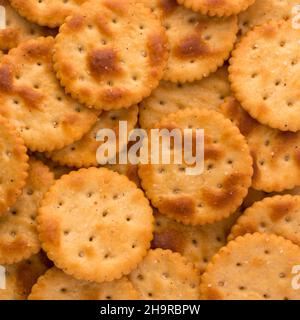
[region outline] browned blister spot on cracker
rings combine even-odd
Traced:
[[[246,177],[241,173],[236,173],[238,174],[233,174],[225,178],[223,182],[220,187],[216,186],[217,187],[204,187],[202,191],[203,199],[212,207],[219,208],[228,206],[238,198],[240,197],[239,190],[240,186],[242,186],[244,181]]]
[[[40,233],[43,234],[43,241],[50,244],[51,245],[57,247],[60,245],[60,236],[61,230],[60,225],[58,220],[52,217],[43,217],[43,222],[40,226]]]
[[[165,198],[161,200],[160,209],[162,213],[170,213],[174,215],[179,215],[188,216],[194,214],[196,211],[196,207],[195,200],[191,197],[187,195],[171,198]]]
[[[13,254],[17,252],[21,252],[26,249],[27,249],[28,245],[27,241],[22,237],[18,235],[17,235],[15,239],[13,241],[9,242],[4,242],[0,243],[0,246],[2,253],[6,255],[6,254],[9,255]]]
[[[109,88],[105,90],[103,90],[101,97],[104,101],[106,101],[110,103],[115,102],[118,100],[120,100],[125,96],[126,92],[124,89],[119,88],[115,87],[116,88]]]
[[[21,86],[23,87],[15,87],[15,91],[28,107],[31,108],[38,109],[44,97],[42,93],[29,87]]]
[[[174,54],[177,58],[182,59],[187,59],[198,58],[202,56],[206,56],[210,54],[211,50],[207,43],[202,40],[199,35],[195,34],[188,36],[183,39],[175,46],[174,50]]]
[[[209,300],[222,300],[223,296],[221,292],[217,289],[212,287],[208,287],[206,290],[206,298]]]
[[[176,0],[159,0],[159,2],[158,4],[161,9],[166,16],[172,13],[178,6],[178,4]]]
[[[75,15],[67,21],[67,26],[73,31],[80,30],[84,25],[84,17],[80,15]]]
[[[295,206],[295,204],[289,199],[282,199],[279,201],[275,201],[274,203],[270,203],[270,217],[273,222],[275,222],[281,219],[287,215]]]
[[[7,64],[3,64],[0,68],[0,90],[5,92],[7,93],[12,91],[13,89],[13,68],[11,65]]]
[[[181,233],[174,229],[166,229],[160,232],[155,232],[154,235],[153,242],[152,240],[151,246],[153,249],[158,248],[167,249],[171,250],[175,252],[181,252],[183,244],[182,236]]]
[[[204,156],[205,160],[220,160],[222,158],[224,153],[223,153],[222,149],[216,146],[210,145],[206,145],[205,143],[204,152]]]
[[[32,58],[35,60],[41,58],[49,57],[50,56],[52,51],[52,47],[54,40],[49,38],[49,41],[40,42],[38,43],[30,42],[23,45],[22,49],[27,56]]]
[[[88,60],[88,65],[92,75],[97,78],[105,76],[118,75],[121,71],[119,64],[119,60],[117,56],[117,54],[113,49],[109,48],[106,48],[102,49],[92,49],[87,58]]]
[[[166,43],[164,37],[160,34],[156,33],[151,35],[148,38],[147,46],[149,55],[149,62],[151,66],[157,66],[161,65],[162,61],[162,57],[165,55],[167,48]]]
[[[250,151],[251,156],[253,160],[252,166],[253,168],[253,177],[252,175],[253,180],[255,180],[259,179],[261,175],[260,170],[257,164],[257,157],[255,152],[254,151]]]

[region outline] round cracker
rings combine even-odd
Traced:
[[[242,11],[246,10],[249,6],[253,4],[255,0],[216,0],[218,1],[212,0],[178,0],[178,3],[183,5],[188,8],[201,13],[205,15],[214,16],[228,16],[239,13]]]
[[[168,56],[167,41],[164,29],[159,21],[148,9],[132,0],[124,2],[115,0],[91,0],[82,6],[80,14],[69,17],[61,28],[56,40],[54,59],[58,77],[65,88],[73,97],[86,104],[99,109],[110,110],[114,109],[127,108],[134,104],[138,103],[145,97],[149,96],[152,90],[158,86],[159,81],[162,77]],[[71,54],[73,58],[69,60]]]
[[[79,139],[87,132],[97,120],[99,111],[91,110],[82,106],[66,94],[60,86],[52,67],[52,55],[54,40],[51,36],[46,38],[39,38],[30,40],[21,44],[16,48],[11,50],[2,60],[0,68],[0,114],[9,119],[11,123],[15,125],[30,150],[43,152],[61,148]]]
[[[197,269],[202,273],[213,255],[222,247],[227,243],[227,237],[229,234],[231,228],[240,214],[240,211],[228,218],[212,224],[207,224],[203,226],[187,226],[169,219],[163,215],[158,213],[155,214],[155,220],[154,237],[151,246],[154,249],[159,248],[168,249],[174,252],[178,252],[188,260],[194,264]]]
[[[283,20],[281,19],[287,20],[291,18],[292,14],[292,8],[299,4],[299,0],[260,0],[253,3],[247,10],[239,14],[239,28],[242,35],[246,33],[255,26],[263,24],[271,20]]]
[[[300,101],[298,95],[300,88],[300,84],[297,80],[300,73],[300,55],[299,46],[300,30],[293,29],[290,21],[272,21],[260,26],[256,27],[240,40],[236,48],[233,52],[230,60],[229,75],[232,89],[237,99],[245,110],[249,112],[251,116],[260,122],[271,127],[285,131],[296,131],[300,130]]]
[[[199,272],[194,266],[178,253],[174,253],[169,250],[155,249],[157,250],[150,250],[147,255],[134,271],[130,274],[129,278],[143,300],[195,300],[199,299],[199,285],[200,279]]]
[[[0,30],[0,50],[6,51],[18,46],[20,43],[33,38],[54,34],[56,30],[49,30],[51,29],[41,27],[29,22],[18,14],[11,6],[8,0],[0,0],[0,6],[4,7],[5,11],[6,27]]]
[[[178,128],[182,130],[188,128],[195,129],[199,128],[204,129],[204,172],[199,175],[187,175],[185,171],[187,164],[178,165],[173,163],[169,164],[140,164],[139,169],[139,175],[144,189],[153,206],[158,208],[159,212],[185,224],[200,225],[220,220],[235,212],[242,202],[251,183],[252,169],[252,161],[248,147],[244,138],[240,133],[238,128],[216,111],[204,109],[186,109],[172,114],[167,117],[158,125],[159,129],[169,128],[173,129]],[[174,150],[171,150],[170,154],[174,154]]]
[[[79,168],[84,167],[97,166],[98,164],[96,156],[97,150],[102,144],[104,142],[96,141],[96,137],[99,130],[104,129],[111,129],[115,131],[116,135],[117,151],[127,147],[122,138],[120,143],[118,131],[119,131],[119,121],[127,121],[128,134],[135,126],[138,119],[138,106],[133,106],[128,109],[122,109],[103,112],[98,119],[90,131],[79,140],[59,150],[47,154],[52,160],[63,166],[66,166]]]
[[[74,278],[55,267],[53,267],[40,277],[37,282],[33,287],[31,293],[28,298],[30,300],[137,300],[139,297],[131,282],[125,277],[118,280],[114,280],[110,282],[105,282],[101,284],[79,280]]]
[[[65,18],[71,15],[80,11],[80,6],[88,0],[44,0],[40,1],[34,0],[10,0],[12,6],[24,17],[30,21],[39,25],[43,26],[47,26],[52,28],[60,26],[64,22]]]
[[[15,129],[10,124],[6,119],[0,116],[0,150],[1,154],[0,161],[0,216],[6,213],[10,206],[13,205],[17,198],[21,193],[23,187],[28,174],[27,175],[28,165],[28,158],[23,140],[19,136]]]
[[[0,289],[0,300],[26,300],[30,292],[32,287],[40,276],[45,273],[48,268],[52,266],[51,262],[47,259],[44,253],[40,252],[40,253],[33,256],[28,259],[12,265],[4,265],[5,271],[5,275],[6,289]]]
[[[268,197],[261,201],[254,203],[251,207],[246,210],[233,227],[228,238],[230,240],[248,233],[254,233],[256,232],[274,234],[284,237],[290,240],[300,246],[300,196],[284,195],[279,195],[272,197]]]
[[[52,186],[42,202],[38,217],[38,229],[41,242],[50,259],[54,261],[57,266],[67,273],[79,279],[100,282],[113,280],[131,272],[146,254],[152,240],[153,220],[152,210],[142,191],[126,177],[104,168],[88,168],[65,175]]]
[[[14,204],[6,214],[6,215],[0,218],[0,264],[10,264],[17,263],[22,260],[26,259],[40,251],[40,242],[38,238],[35,221],[38,207],[43,196],[54,182],[54,178],[52,173],[49,170],[42,162],[30,158],[29,165],[29,169],[27,181],[22,193]]]
[[[291,300],[300,298],[300,291],[292,288],[292,279],[295,275],[292,272],[294,266],[300,264],[300,248],[284,238],[273,235],[254,233],[256,234],[248,234],[243,237],[239,237],[220,250],[213,258],[201,280],[201,298],[212,300]]]
[[[208,17],[178,5],[175,0],[137,0],[151,9],[161,19],[170,43],[170,54],[166,70],[163,78],[168,81],[185,83],[183,82],[199,80],[217,70],[229,56],[235,42],[238,29],[236,16],[221,18]]]
[[[194,107],[197,108],[207,108],[216,109],[224,102],[224,98],[230,94],[230,85],[229,85],[227,69],[222,67],[208,77],[201,80],[190,83],[176,84],[166,81],[162,81],[157,89],[154,90],[150,96],[142,101],[140,105],[139,118],[139,122],[142,128],[148,129],[152,128],[166,116],[172,113],[182,109]]]
[[[241,132],[246,138],[253,160],[253,166],[254,170],[252,186],[253,188],[267,192],[271,192],[275,191],[279,192],[285,189],[291,189],[300,185],[299,177],[300,173],[300,132],[285,132],[271,128],[258,122],[247,113],[234,98],[227,98],[224,104],[220,105],[220,111],[237,125]]]

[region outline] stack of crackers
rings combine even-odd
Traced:
[[[0,265],[5,271],[5,285],[0,290],[0,299],[71,300],[98,299],[260,299],[300,299],[299,269],[300,265],[300,26],[298,21],[300,10],[296,0],[87,0],[0,0],[0,232]],[[99,165],[95,154],[101,143],[95,140],[99,129],[113,129],[117,134],[120,121],[127,121],[128,131],[137,128],[149,130],[156,128],[204,129],[204,172],[199,175],[187,175],[186,170],[191,164],[119,164]],[[127,143],[117,135],[118,148],[127,148]]]

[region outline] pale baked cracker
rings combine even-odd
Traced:
[[[42,246],[50,259],[54,261],[56,266],[79,279],[100,282],[113,280],[131,272],[146,254],[152,240],[153,220],[152,210],[142,191],[126,177],[104,168],[99,169],[93,167],[88,169],[84,169],[65,175],[53,185],[42,201],[38,216],[38,229]]]
[[[52,266],[51,262],[47,258],[44,253],[40,252],[40,253],[33,256],[26,260],[20,262],[16,264],[6,266],[6,265],[3,266],[6,271],[5,279],[6,285],[6,289],[0,289],[0,300],[26,300],[30,292],[32,287],[36,282],[39,277],[46,272],[46,270]]]
[[[105,282],[101,284],[97,283],[78,280],[60,270],[55,267],[53,267],[40,277],[37,282],[33,287],[31,293],[28,298],[30,300],[137,300],[139,297],[137,292],[126,276],[118,280],[114,280],[110,282]]]
[[[158,84],[162,76],[168,58],[167,41],[165,31],[160,22],[148,9],[132,0],[125,1],[119,0],[91,0],[82,6],[79,14],[69,17],[61,28],[56,40],[54,59],[57,75],[65,89],[81,102],[99,109],[109,110],[114,109],[127,108],[134,104],[138,103],[145,97],[149,96],[151,92]]]
[[[204,129],[204,172],[199,175],[187,175],[185,171],[187,164],[178,165],[173,163],[169,164],[140,164],[139,169],[139,176],[144,189],[153,206],[157,208],[160,213],[185,224],[200,225],[220,220],[227,217],[238,209],[246,195],[251,183],[252,169],[252,161],[248,147],[244,138],[240,133],[237,127],[219,113],[212,110],[195,108],[182,110],[172,114],[165,118],[158,125],[159,129],[166,128],[170,130],[176,128],[183,129],[187,128],[196,129]]]
[[[0,160],[0,216],[4,215],[11,205],[13,205],[17,198],[21,193],[23,187],[28,174],[27,175],[28,167],[28,157],[26,153],[26,148],[23,141],[19,136],[17,132],[6,119],[0,116],[0,151],[1,155]]]
[[[52,28],[60,26],[64,21],[66,17],[75,13],[80,12],[80,6],[88,0],[22,0],[10,0],[12,6],[23,16],[30,21],[39,25],[43,26],[47,26]]]
[[[194,264],[197,269],[202,273],[213,255],[222,247],[227,244],[227,237],[229,234],[231,228],[240,214],[240,212],[235,213],[228,218],[215,223],[203,225],[204,226],[187,226],[170,219],[157,212],[155,214],[155,220],[154,237],[151,246],[153,249],[157,248],[168,249],[181,254],[188,260]]]
[[[290,240],[299,246],[300,246],[300,196],[284,195],[278,195],[273,197],[268,197],[258,202],[254,203],[251,207],[246,210],[233,227],[228,238],[230,240],[247,233],[254,233],[256,232],[274,234],[278,235]]]
[[[129,278],[143,300],[195,300],[199,299],[199,284],[200,280],[199,271],[194,266],[178,253],[174,253],[169,250],[156,249],[154,250],[150,250],[147,255],[134,271],[130,274]]]
[[[251,5],[253,4],[255,0],[178,0],[178,3],[184,6],[193,10],[201,13],[205,15],[214,16],[228,16],[239,13],[247,9]],[[263,1],[259,0],[257,1]]]
[[[126,146],[123,142],[123,138],[120,142],[119,135],[119,121],[127,121],[128,132],[135,128],[138,118],[138,106],[133,106],[127,109],[113,110],[101,113],[97,121],[89,132],[83,136],[80,140],[76,141],[60,150],[55,151],[47,154],[52,160],[64,166],[75,167],[79,168],[84,167],[97,166],[98,164],[96,156],[97,150],[103,143],[99,141],[96,141],[96,137],[99,130],[104,129],[111,129],[115,131],[117,140],[117,152],[119,149],[119,145],[121,142],[120,149],[123,150]]]
[[[188,107],[217,109],[224,101],[225,97],[229,96],[230,92],[230,87],[228,79],[228,75],[226,67],[222,67],[207,77],[201,80],[182,84],[175,84],[171,82],[161,81],[160,85],[154,90],[150,96],[142,101],[140,105],[139,120],[141,127],[147,129],[154,128],[156,124],[169,114]]]
[[[49,30],[51,29],[41,27],[29,22],[18,14],[11,6],[8,0],[0,0],[0,6],[5,7],[5,18],[6,28],[0,30],[0,50],[8,51],[12,48],[16,47],[22,42],[34,38],[42,36],[51,35],[55,35],[55,30]]]
[[[299,5],[299,0],[260,0],[255,2],[245,11],[240,13],[238,17],[239,23],[239,28],[242,35],[244,34],[254,27],[254,26],[263,24],[271,20],[283,20],[281,19],[287,20],[292,17],[292,10],[294,6]]]
[[[28,148],[33,151],[49,151],[60,148],[81,138],[92,126],[96,122],[99,111],[87,109],[68,96],[60,86],[52,67],[52,56],[54,41],[53,37],[41,37],[36,39],[28,40],[9,52],[2,60],[0,67],[0,114],[9,119],[11,123],[15,125],[23,138]]]
[[[238,29],[236,16],[223,18],[207,17],[177,4],[176,0],[137,0],[151,9],[161,19],[169,40],[170,46],[170,55],[164,76],[164,80],[175,82],[182,82],[199,80],[213,72],[224,63],[233,47]]]
[[[201,280],[201,299],[214,300],[300,300],[300,291],[292,288],[292,278],[296,276],[292,272],[294,266],[300,264],[300,248],[290,241],[278,236],[256,233],[254,234],[248,234],[243,237],[239,237],[224,247],[213,257],[212,261],[208,266]]]
[[[10,264],[17,263],[22,260],[26,259],[40,251],[40,242],[38,238],[35,221],[38,207],[43,196],[54,182],[54,178],[53,175],[45,165],[41,162],[31,158],[29,162],[29,169],[26,184],[17,200],[11,207],[9,211],[2,217],[0,217],[0,264]]]
[[[231,87],[235,96],[245,110],[249,112],[251,116],[266,125],[285,131],[296,131],[300,130],[300,83],[298,80],[300,72],[300,55],[299,46],[300,30],[293,29],[291,21],[272,21],[256,27],[240,40],[236,48],[233,52],[230,60],[229,77],[231,83]]]
[[[253,160],[253,167],[254,171],[253,178],[252,187],[258,190],[262,190],[266,192],[280,191],[293,188],[300,185],[300,132],[285,132],[271,128],[258,122],[249,115],[234,98],[231,97],[226,99],[224,103],[220,107],[220,111],[237,125],[241,132],[246,138]]]

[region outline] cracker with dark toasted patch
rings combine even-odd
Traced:
[[[29,22],[18,14],[11,6],[8,0],[0,0],[0,6],[5,7],[5,21],[6,27],[0,30],[0,50],[6,51],[18,46],[22,42],[37,37],[55,34],[55,30],[49,30],[51,29],[41,27]]]
[[[23,141],[17,132],[6,119],[0,116],[0,151],[1,155],[0,160],[0,216],[5,215],[6,211],[14,204],[17,198],[21,193],[23,187],[28,174],[28,157],[26,153],[26,148]]]
[[[53,185],[43,199],[38,216],[38,229],[41,242],[50,259],[54,261],[56,266],[79,279],[98,282],[111,281],[131,272],[146,254],[152,240],[153,220],[152,210],[142,191],[126,177],[105,168],[92,168],[72,172],[68,175],[65,175]]]
[[[127,109],[112,110],[101,113],[97,121],[89,132],[86,134],[79,140],[59,150],[57,150],[46,154],[49,158],[63,166],[76,167],[76,168],[85,167],[96,166],[99,164],[96,157],[97,149],[104,143],[100,141],[96,141],[97,133],[102,129],[110,129],[114,131],[116,135],[117,152],[126,148],[126,142],[123,137],[119,140],[119,129],[120,121],[127,121],[128,134],[135,126],[138,119],[138,106],[133,106]]]
[[[238,29],[236,16],[221,18],[209,17],[200,14],[177,4],[176,0],[137,0],[148,7],[161,19],[170,43],[170,55],[164,76],[164,80],[175,82],[190,82],[201,79],[207,76],[212,72],[216,71],[218,67],[222,66],[224,62],[229,56],[235,42]]]
[[[178,0],[178,3],[183,5],[188,8],[201,13],[205,15],[214,16],[228,16],[239,13],[247,9],[251,5],[253,4],[255,0]]]
[[[35,221],[38,207],[43,196],[54,182],[54,178],[53,175],[43,163],[34,159],[30,159],[28,176],[25,187],[23,188],[22,193],[4,216],[0,218],[0,264],[12,264],[17,263],[22,260],[26,259],[40,251],[40,242],[38,238]]]
[[[225,102],[220,106],[220,110],[225,116],[233,121],[239,128],[241,132],[246,138],[254,163],[253,167],[254,171],[252,187],[266,192],[282,191],[286,189],[292,189],[300,184],[299,178],[300,174],[300,132],[285,132],[271,128],[258,122],[249,115],[234,98],[227,98]]]
[[[60,270],[55,267],[53,267],[40,277],[37,282],[33,287],[28,299],[31,300],[135,300],[139,299],[138,293],[126,276],[120,279],[109,282],[105,282],[101,284],[97,283],[78,280]]]
[[[117,0],[91,0],[82,6],[79,14],[68,17],[65,23],[61,28],[56,40],[54,59],[57,75],[67,92],[71,93],[73,97],[93,108],[108,110],[126,108],[141,101],[144,97],[149,96],[151,92],[158,84],[163,74],[168,55],[166,34],[159,20],[148,9],[132,0],[127,1]],[[69,59],[70,53],[73,58]]]
[[[194,266],[178,253],[171,252],[170,250],[154,249],[156,250],[150,250],[147,255],[134,271],[130,274],[129,278],[140,295],[141,299],[148,300],[195,300],[199,299],[199,284],[200,280],[199,271]]]
[[[235,212],[241,204],[251,184],[252,168],[252,161],[248,147],[244,138],[232,123],[218,112],[212,110],[195,108],[182,110],[165,117],[158,125],[158,129],[169,128],[183,130],[189,128],[194,130],[199,128],[204,129],[204,172],[197,175],[188,175],[184,169],[191,167],[183,161],[182,165],[174,164],[171,160],[171,164],[149,164],[142,164],[138,167],[142,185],[153,205],[163,214],[185,224],[200,225],[220,220]],[[174,149],[169,152],[174,155]]]
[[[64,22],[65,18],[75,13],[80,12],[80,6],[88,0],[39,0],[41,1],[33,0],[10,0],[12,6],[23,16],[30,21],[39,25],[51,27],[51,28],[58,27]]]
[[[300,246],[300,195],[290,195],[288,194],[283,196],[279,195],[272,197],[268,197],[260,201],[256,202],[244,212],[233,227],[229,236],[228,239],[231,240],[241,235],[248,233],[254,233],[256,232],[274,234],[284,237],[290,240]]]
[[[243,237],[239,237],[224,247],[213,257],[212,261],[208,266],[201,280],[201,298],[211,300],[300,300],[300,291],[293,288],[292,283],[292,279],[296,276],[293,273],[293,267],[300,264],[300,248],[290,241],[278,236],[256,233],[254,234],[248,234]]]
[[[300,73],[300,57],[299,44],[300,30],[292,27],[291,21],[271,21],[256,27],[245,35],[238,44],[230,59],[229,76],[233,93],[244,109],[254,118],[260,122],[271,127],[284,131],[291,131],[295,132],[300,130],[300,102],[299,97],[300,83],[298,80]]]
[[[80,139],[92,126],[96,122],[99,111],[87,109],[67,95],[61,87],[55,76],[52,65],[52,58],[54,39],[50,37],[45,38],[41,37],[36,39],[28,40],[9,52],[9,54],[3,57],[0,67],[0,114],[7,118],[11,123],[15,125],[28,148],[33,151],[49,151],[60,148],[71,143],[76,140]]]
[[[46,270],[52,266],[52,264],[47,258],[43,252],[41,252],[33,256],[26,260],[20,262],[16,264],[8,265],[4,265],[5,271],[5,281],[6,289],[0,289],[0,300],[26,300],[30,292],[32,287],[36,282],[39,277],[46,272]]]
[[[148,98],[144,99],[140,105],[139,120],[141,127],[147,129],[154,128],[156,124],[169,114],[182,109],[194,107],[199,109],[206,108],[216,109],[224,102],[224,98],[230,94],[230,88],[227,71],[225,67],[222,67],[208,77],[201,80],[190,83],[176,84],[166,81],[162,81],[158,87],[152,93]]]
[[[155,221],[154,236],[151,247],[154,249],[157,248],[168,249],[181,254],[188,260],[194,264],[200,271],[202,274],[207,264],[215,253],[227,243],[227,237],[231,228],[240,214],[239,211],[228,218],[212,224],[208,224],[201,226],[187,226],[170,219],[161,214],[157,213],[155,215]]]

